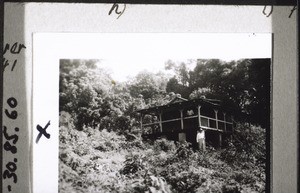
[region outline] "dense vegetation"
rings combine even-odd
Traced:
[[[219,60],[200,60],[177,63],[170,61],[166,61],[166,69],[174,72],[175,76],[169,77],[164,73],[152,73],[145,71],[140,73],[126,82],[121,83],[113,80],[107,72],[96,65],[97,60],[61,60],[60,69],[60,168],[59,185],[60,192],[225,192],[264,192],[266,178],[265,173],[266,165],[266,132],[269,128],[270,88],[270,60],[266,59],[258,60],[240,60],[227,63]],[[193,151],[188,144],[181,144],[163,139],[155,141],[143,141],[139,129],[139,120],[135,110],[151,106],[164,104],[171,100],[177,93],[186,98],[197,98],[202,97],[220,99],[227,106],[234,109],[241,116],[232,140],[226,142],[226,148],[217,151],[210,146],[206,152]],[[193,69],[189,68],[190,63],[196,64]],[[251,124],[242,124],[245,119]]]

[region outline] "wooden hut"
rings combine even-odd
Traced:
[[[200,99],[188,100],[178,96],[165,105],[138,110],[140,114],[140,125],[142,132],[142,136],[145,138],[155,139],[164,137],[170,140],[179,141],[187,141],[191,143],[195,146],[196,144],[196,137],[197,131],[200,127],[204,129],[205,133],[205,141],[212,146],[217,148],[221,147],[225,138],[231,135],[234,129],[233,113],[228,109],[222,106],[218,100],[206,99],[202,98]]]

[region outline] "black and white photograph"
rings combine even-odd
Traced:
[[[147,192],[151,193],[208,192],[233,193],[256,192],[266,192],[270,175],[270,147],[271,71],[271,34],[190,34],[138,34],[122,35],[125,39],[113,37],[115,41],[127,48],[120,54],[112,54],[107,57],[99,53],[99,58],[60,58],[59,66],[59,192]],[[93,50],[97,53],[97,45]],[[174,41],[169,41],[168,36]]]

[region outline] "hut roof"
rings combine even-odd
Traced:
[[[178,109],[188,107],[193,107],[198,106],[198,105],[211,107],[215,109],[221,109],[227,112],[232,112],[232,109],[221,105],[221,101],[220,100],[212,99],[207,99],[203,98],[188,100],[184,98],[177,96],[175,98],[165,105],[158,106],[152,107],[147,108],[138,110],[135,112],[144,113],[153,113],[158,112],[163,110],[172,109]]]

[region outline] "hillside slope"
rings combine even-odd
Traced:
[[[142,141],[139,135],[129,134],[118,134],[114,132],[89,128],[85,128],[81,131],[76,130],[73,124],[61,120],[60,133],[59,160],[59,191],[68,193],[77,192],[129,192],[152,192],[181,192],[221,192],[226,193],[249,192],[265,192],[265,146],[264,142],[265,134],[264,130],[258,127],[249,127],[241,126],[236,130],[233,141],[229,142],[227,147],[221,150],[216,150],[209,147],[206,152],[193,151],[188,144],[181,144],[172,142],[165,139],[161,139],[154,142],[148,142]]]

